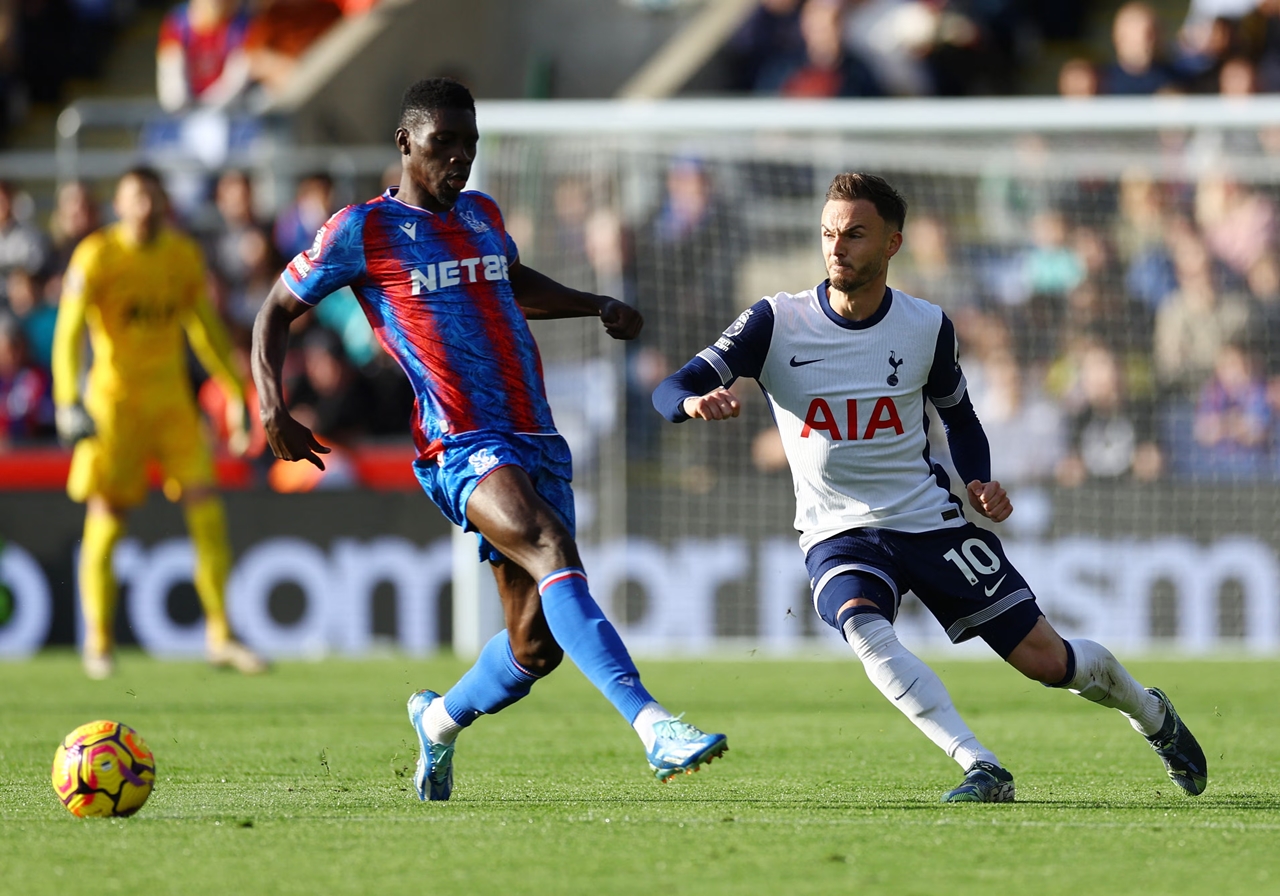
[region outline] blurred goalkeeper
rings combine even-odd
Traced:
[[[231,636],[225,609],[225,585],[231,558],[223,506],[215,492],[213,467],[187,372],[183,331],[200,361],[233,399],[228,406],[231,451],[241,454],[248,443],[243,386],[231,365],[229,339],[207,296],[203,263],[196,243],[165,224],[167,199],[157,172],[137,167],[120,178],[114,201],[118,223],[101,228],[83,240],[70,260],[58,313],[53,352],[54,393],[59,437],[75,448],[66,491],[73,500],[88,504],[80,555],[79,582],[85,628],[83,664],[88,677],[102,679],[114,672],[113,637],[117,589],[112,567],[113,548],[124,534],[126,513],[147,498],[147,463],[156,462],[164,474],[164,492],[170,500],[181,500],[195,555],[194,584],[205,612],[208,660],[249,674],[265,670],[265,662]],[[83,331],[87,324],[94,361],[81,397]]]

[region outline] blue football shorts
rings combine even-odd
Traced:
[[[896,616],[903,592],[912,591],[943,627],[954,644],[979,635],[1004,659],[1034,627],[1042,612],[1023,576],[1010,564],[996,535],[969,522],[960,527],[913,533],[874,528],[854,529],[818,543],[805,555],[817,612],[830,625],[836,627],[837,606],[822,595],[838,577],[848,575],[867,583],[866,598],[874,600],[891,622]],[[841,587],[842,595],[863,596]]]
[[[427,495],[450,521],[468,531],[477,531],[466,516],[467,503],[475,488],[493,471],[504,466],[517,466],[528,475],[537,494],[558,514],[571,536],[575,535],[576,523],[572,487],[572,460],[568,445],[560,435],[532,435],[485,431],[474,431],[442,437],[443,451],[430,460],[414,460],[414,472]],[[500,563],[507,559],[478,532],[480,560]]]

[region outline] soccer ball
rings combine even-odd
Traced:
[[[131,815],[140,809],[150,795],[155,781],[156,767],[152,752],[134,729],[119,722],[100,720],[82,725],[67,735],[56,750],[52,770],[52,786],[65,807],[76,817],[122,817]]]

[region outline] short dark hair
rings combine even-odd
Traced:
[[[875,207],[880,217],[900,231],[903,227],[907,208],[906,200],[883,178],[871,174],[858,172],[845,172],[835,176],[826,194],[826,201],[852,201],[863,199],[870,201]]]
[[[412,84],[405,90],[402,101],[399,127],[411,130],[430,119],[434,113],[442,109],[458,109],[475,113],[474,99],[468,88],[458,81],[447,77],[439,77],[420,80]]]

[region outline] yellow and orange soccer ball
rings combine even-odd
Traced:
[[[119,722],[100,720],[80,726],[66,736],[56,751],[52,771],[52,786],[65,807],[76,817],[122,817],[132,815],[144,805],[154,786],[156,770],[153,754],[141,737],[134,729]]]

